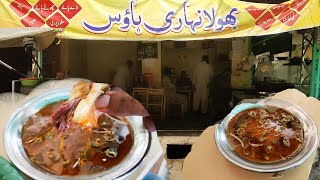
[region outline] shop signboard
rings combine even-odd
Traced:
[[[77,39],[91,39],[155,41],[164,40],[189,40],[223,38],[264,35],[315,27],[320,25],[320,6],[318,1],[314,0],[292,0],[279,4],[263,4],[246,2],[235,0],[208,0],[204,1],[194,0],[188,0],[184,1],[176,0],[97,0],[93,1],[85,0],[0,0],[0,28],[17,27],[46,27],[60,29],[65,29],[59,36],[66,38]]]

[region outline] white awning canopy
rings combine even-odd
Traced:
[[[0,28],[0,48],[15,47],[22,47],[23,45],[23,39],[27,37],[34,38],[37,45],[37,47],[33,47],[39,50],[41,50],[47,48],[54,40],[58,31],[54,29],[46,28],[29,27],[27,28]]]

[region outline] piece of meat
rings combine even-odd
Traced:
[[[70,121],[79,102],[88,95],[89,92],[91,87],[92,87],[92,83],[90,83],[83,81],[79,81],[73,88],[71,92],[71,94],[68,100],[60,106],[58,110],[51,116],[52,121],[60,131],[65,132],[69,127]]]
[[[98,118],[95,112],[96,108],[95,102],[100,95],[109,89],[109,85],[108,84],[98,83],[94,83],[89,93],[86,98],[81,100],[77,106],[74,112],[72,119],[72,121],[76,122],[82,125],[83,126],[89,127],[93,127],[97,125],[97,120]]]
[[[156,130],[155,126],[149,114],[142,104],[134,98],[121,89],[115,86],[111,86],[110,91],[105,91],[109,88],[108,84],[96,83],[85,83],[79,82],[74,88],[78,90],[72,90],[72,93],[68,101],[63,104],[58,111],[53,114],[52,119],[58,128],[59,127],[60,131],[65,132],[69,128],[70,120],[81,124],[84,126],[94,126],[97,122],[99,115],[106,113],[113,116],[142,116],[145,128],[151,132]],[[87,91],[82,89],[87,89],[87,86],[90,90],[89,94],[86,94]]]
[[[52,123],[50,120],[50,118],[37,114],[30,117],[29,118],[26,123],[24,127],[23,126],[23,131],[27,132],[22,135],[24,135],[23,139],[27,141],[31,140],[31,139],[35,138],[36,135],[41,134],[42,134],[52,127]]]
[[[73,116],[73,114],[78,104],[81,100],[81,98],[77,98],[69,101],[67,101],[61,105],[57,111],[51,116],[52,121],[61,132],[65,132],[69,127],[71,119]]]
[[[69,98],[69,100],[71,100],[79,98],[84,98],[89,94],[90,90],[91,86],[90,88],[90,83],[88,83],[84,81],[79,81],[73,88],[71,92],[71,94]]]
[[[71,122],[71,125],[67,133],[64,133],[62,138],[60,142],[62,141],[63,146],[62,153],[65,160],[69,160],[70,162],[74,162],[80,157],[81,151],[87,151],[90,147],[90,138],[89,140],[90,135],[90,131],[86,129],[82,129],[80,125],[73,122]]]

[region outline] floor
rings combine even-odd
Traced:
[[[198,113],[188,112],[184,114],[184,118],[183,119],[179,118],[167,118],[163,120],[155,120],[156,125],[158,130],[203,130],[207,127],[215,123],[217,121],[216,120],[212,118],[210,114],[206,114],[204,115],[200,113]]]
[[[216,120],[212,118],[209,113],[204,115],[200,113],[196,112],[188,112],[184,114],[184,119],[178,118],[174,118],[170,119],[168,118],[160,121],[155,120],[158,132],[160,142],[164,152],[166,153],[167,148],[167,144],[193,144],[197,140],[199,135],[201,134],[203,130],[212,125],[215,124]],[[184,159],[168,159],[165,153],[165,158],[167,162],[169,171],[169,180],[180,180],[180,177]]]
[[[192,144],[197,140],[198,136],[159,136],[160,143],[162,147],[164,152],[166,152],[167,146],[167,144]],[[169,180],[178,180],[182,179],[180,177],[184,159],[168,159],[166,154],[165,153],[165,158],[167,162],[169,171]]]
[[[194,144],[198,138],[199,137],[199,133],[191,133],[191,135],[178,136],[176,135],[166,135],[169,133],[159,133],[159,140],[164,152],[166,152],[167,146],[167,144]],[[181,180],[181,171],[183,167],[183,165],[184,159],[168,159],[166,154],[165,153],[165,158],[167,162],[169,171],[169,180]],[[309,178],[309,180],[319,180],[320,178],[320,161],[317,161],[318,157],[319,156],[317,156],[312,168]],[[318,154],[320,154],[320,148],[318,148]]]
[[[320,163],[319,158],[320,152],[320,148],[319,146],[317,150],[318,152],[318,153],[315,159],[315,161],[311,170],[310,177],[309,175],[309,180],[319,180],[320,178]]]

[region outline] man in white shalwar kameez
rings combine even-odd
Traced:
[[[202,57],[202,61],[196,66],[193,76],[192,82],[195,89],[194,93],[193,102],[193,111],[198,111],[201,105],[201,107],[200,112],[204,114],[208,113],[208,106],[209,88],[209,84],[210,84],[213,77],[213,70],[210,64],[209,63],[208,56],[206,55]]]

